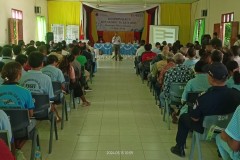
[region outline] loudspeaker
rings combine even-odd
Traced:
[[[201,10],[201,15],[202,17],[206,17],[207,15],[207,9],[203,10]]]
[[[35,14],[40,14],[41,12],[41,7],[37,6],[35,6],[34,9]]]
[[[54,40],[54,36],[53,32],[47,32],[46,35],[46,43],[49,44],[49,42]]]

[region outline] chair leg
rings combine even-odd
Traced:
[[[54,113],[51,113],[50,121],[51,123],[50,129],[50,133],[49,146],[49,152],[47,153],[51,154],[52,150],[52,147],[53,135],[54,121],[55,121],[54,118],[55,120]]]
[[[198,132],[196,135],[196,144],[198,148],[198,160],[202,160],[202,154],[200,140],[200,135]]]
[[[76,109],[74,96],[72,92],[72,98],[73,108]]]
[[[61,129],[62,131],[64,127],[64,123],[65,109],[65,98],[63,94],[62,101],[62,116],[61,125]]]
[[[169,113],[170,115],[169,110],[169,106],[166,106],[166,110],[167,120],[168,130],[170,130],[170,118]]]
[[[67,104],[66,100],[65,98],[64,105],[65,113],[66,121],[68,121],[68,117]]]
[[[191,148],[190,151],[189,160],[193,160],[194,156],[194,152],[196,139],[196,135],[194,134],[196,134],[194,130],[192,136]]]
[[[33,129],[33,134],[31,140],[32,138],[32,140],[31,155],[30,160],[34,160],[35,158],[36,147],[39,146],[40,148],[39,141],[38,132],[36,128]]]
[[[57,126],[56,117],[54,115],[54,127],[55,135],[55,139],[58,140],[58,135]]]

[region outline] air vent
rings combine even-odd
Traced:
[[[37,6],[35,6],[34,9],[35,14],[40,14],[41,12],[41,7]]]
[[[205,10],[201,10],[201,15],[202,17],[206,17],[208,12],[206,9]]]

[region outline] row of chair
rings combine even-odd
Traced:
[[[204,132],[205,133],[201,134],[193,130],[192,139],[190,152],[189,159],[192,160],[194,159],[194,155],[195,145],[197,146],[198,156],[198,160],[202,160],[203,159],[201,145],[200,141],[203,140],[208,140],[208,141],[214,139],[216,135],[215,131],[211,138],[209,139],[209,132],[216,126],[220,127],[221,128],[226,128],[231,119],[233,113],[229,113],[231,114],[222,115],[218,115],[206,116],[203,121]],[[181,99],[186,83],[172,83],[170,87],[169,93],[169,97],[165,98],[165,105],[163,109],[162,108],[161,108],[161,112],[163,115],[163,121],[167,121],[167,125],[169,130],[170,130],[170,109],[171,105],[182,105]],[[190,92],[187,97],[187,101],[186,103],[189,107],[189,109],[192,109],[195,104],[197,99],[201,94],[203,92]],[[153,85],[148,81],[147,85],[149,86],[150,90],[150,92],[153,92],[153,96],[155,96],[156,103],[156,105],[159,100],[159,96],[156,95]],[[164,112],[162,112],[162,110],[164,110]]]
[[[49,147],[48,151],[49,155],[52,151],[53,133],[54,131],[55,135],[55,139],[58,140],[58,133],[57,128],[56,117],[54,112],[50,111],[51,105],[51,103],[60,104],[62,104],[62,112],[61,129],[65,128],[64,127],[64,120],[68,120],[67,104],[65,96],[66,93],[63,94],[62,89],[62,84],[59,82],[52,82],[54,92],[54,96],[53,101],[50,101],[49,96],[46,94],[32,94],[32,96],[34,103],[35,107],[33,111],[33,117],[29,117],[29,114],[27,109],[23,109],[22,110],[20,106],[16,106],[6,107],[0,106],[0,110],[1,109],[9,116],[13,134],[14,140],[19,140],[17,139],[25,140],[29,139],[32,140],[32,144],[31,153],[30,159],[33,160],[36,149],[36,148],[41,149],[39,139],[39,135],[38,131],[36,127],[36,120],[39,121],[47,120],[50,121],[50,130]],[[65,86],[70,95],[69,107],[72,103],[74,108],[75,108],[74,98],[72,89],[70,89],[69,84],[70,81],[66,80],[66,82]],[[4,139],[4,136],[1,137]]]

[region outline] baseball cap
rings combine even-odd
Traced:
[[[228,75],[228,73],[227,69],[225,65],[219,62],[216,62],[212,63],[210,66],[209,64],[208,74],[215,79],[220,80],[226,80]]]

